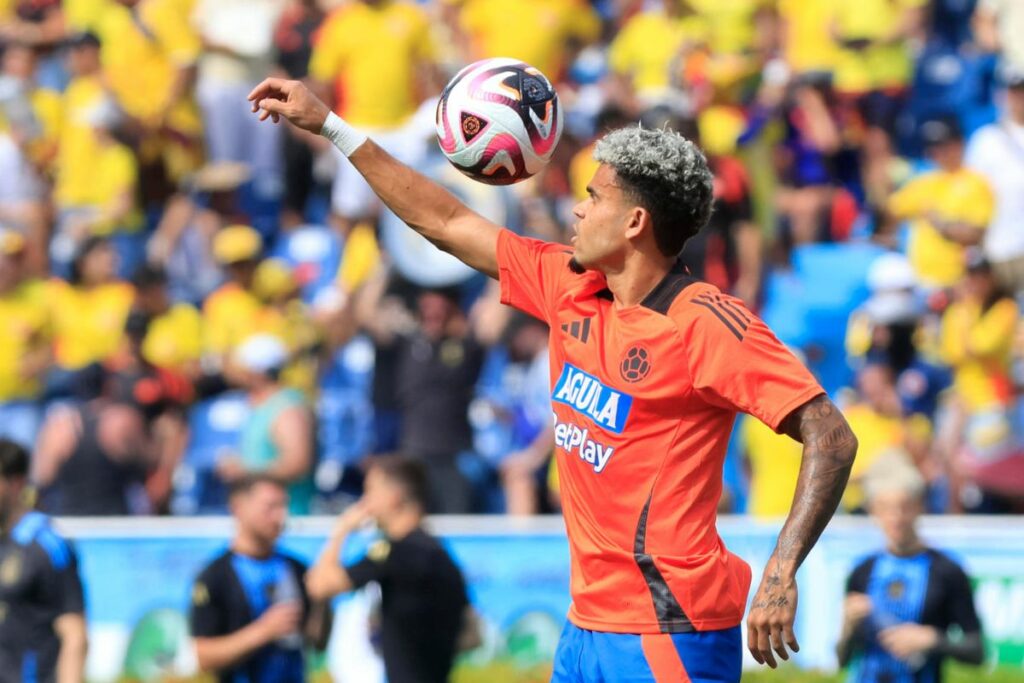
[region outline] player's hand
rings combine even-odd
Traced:
[[[299,631],[302,614],[302,602],[296,601],[281,602],[271,605],[258,619],[256,623],[266,642],[270,642]]]
[[[939,634],[934,627],[911,623],[904,623],[884,629],[878,633],[878,639],[882,647],[898,659],[906,661],[911,659],[916,655],[928,652],[938,644]]]
[[[352,533],[368,522],[371,518],[369,511],[365,503],[361,499],[348,507],[340,514],[335,524],[333,533],[335,537],[345,537]]]
[[[749,651],[759,664],[766,664],[775,669],[777,665],[774,654],[784,661],[789,659],[787,647],[794,653],[800,651],[793,629],[797,606],[797,588],[795,577],[784,574],[770,562],[766,569],[759,588],[754,597],[751,609],[747,619],[748,626],[747,643]]]
[[[872,602],[869,596],[861,593],[850,593],[844,598],[843,613],[844,624],[849,628],[853,628],[860,624],[871,612],[873,608]]]
[[[277,124],[282,116],[299,128],[319,135],[330,110],[327,105],[318,98],[300,81],[275,78],[267,78],[254,88],[248,96],[253,113],[258,112],[260,122],[270,118]]]
[[[215,470],[219,478],[224,482],[229,484],[245,476],[248,472],[244,462],[239,455],[232,454],[219,457],[215,465]]]

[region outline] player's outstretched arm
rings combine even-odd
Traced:
[[[756,660],[774,668],[777,664],[772,651],[784,660],[788,659],[787,647],[795,653],[799,648],[793,629],[797,604],[796,572],[835,512],[846,486],[857,449],[857,440],[842,414],[827,396],[821,395],[794,411],[783,424],[783,431],[804,444],[803,455],[793,504],[754,598],[748,618],[748,648]]]
[[[441,249],[452,254],[470,266],[497,279],[497,241],[500,228],[467,207],[443,187],[400,162],[332,114],[328,106],[299,81],[267,78],[248,95],[254,113],[259,112],[260,121],[270,118],[276,123],[283,117],[299,128],[328,137],[349,159],[384,203],[402,220]]]

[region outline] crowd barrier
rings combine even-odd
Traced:
[[[207,518],[59,519],[56,526],[75,543],[85,586],[90,639],[88,674],[91,681],[112,681],[123,675],[144,680],[160,680],[163,674],[188,675],[195,667],[188,639],[187,614],[192,579],[204,564],[226,547],[233,526],[229,517]],[[430,519],[430,528],[443,539],[466,574],[473,603],[485,621],[485,645],[459,661],[458,681],[545,680],[568,605],[568,551],[561,518],[440,517]],[[934,517],[921,519],[920,530],[926,541],[963,564],[975,586],[975,599],[985,630],[989,664],[1024,669],[1024,519],[1011,517],[987,518]],[[800,570],[797,630],[801,650],[794,660],[802,667],[834,669],[833,645],[838,632],[845,577],[859,559],[882,546],[881,534],[864,518],[836,518]],[[338,600],[333,637],[323,664],[336,681],[380,683],[382,670],[368,638],[368,618],[376,597],[369,591]],[[780,524],[735,517],[721,517],[717,526],[728,547],[751,564],[756,582],[772,550]],[[313,560],[332,523],[330,518],[311,517],[292,520],[282,545],[307,561]],[[372,538],[365,535],[353,538],[344,553],[354,559]]]

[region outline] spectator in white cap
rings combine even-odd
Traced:
[[[283,387],[280,381],[280,373],[290,359],[287,347],[281,339],[268,334],[256,334],[243,341],[232,355],[232,379],[247,391],[251,412],[241,431],[239,453],[220,457],[217,466],[218,475],[228,484],[250,473],[259,472],[269,474],[287,483],[290,497],[289,510],[291,514],[308,514],[313,493],[312,472],[314,464],[314,418],[300,391]]]
[[[920,298],[914,293],[917,281],[912,267],[907,258],[900,253],[890,252],[880,256],[872,263],[867,275],[867,284],[871,294],[867,301],[853,312],[848,323],[846,343],[847,351],[854,365],[859,366],[868,360],[879,360],[892,367],[895,372],[901,372],[909,364],[914,351],[912,337],[923,309]]]
[[[996,201],[994,214],[985,235],[983,244],[985,253],[1000,284],[1010,292],[1018,295],[1024,291],[1024,231],[1020,228],[1024,220],[1024,66],[1013,67],[1009,65],[1001,71],[1001,80],[1004,90],[1002,116],[1000,120],[978,130],[971,138],[966,153],[966,164],[984,175],[992,187]]]

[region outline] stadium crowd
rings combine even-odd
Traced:
[[[716,175],[714,216],[681,255],[691,272],[743,300],[801,357],[842,405],[861,447],[842,509],[863,512],[865,483],[896,460],[914,465],[927,484],[928,512],[1020,513],[1024,494],[1024,335],[1024,46],[1024,3],[1009,0],[434,0],[0,0],[0,433],[29,447],[42,509],[68,515],[223,512],[229,484],[257,471],[289,481],[292,513],[336,510],[360,495],[364,465],[373,455],[399,452],[427,463],[434,511],[533,513],[557,508],[557,473],[549,465],[552,447],[545,326],[501,307],[495,286],[424,249],[381,211],[368,187],[330,143],[287,127],[257,124],[245,96],[267,73],[305,79],[348,120],[401,160],[430,171],[477,208],[520,232],[564,242],[593,170],[592,144],[606,129],[623,125],[672,126],[700,142]],[[516,57],[539,68],[556,84],[565,115],[565,132],[551,164],[537,177],[508,189],[485,188],[454,176],[433,141],[433,107],[446,80],[471,60]],[[775,517],[787,513],[799,468],[800,445],[743,416],[733,437],[721,510]]]

